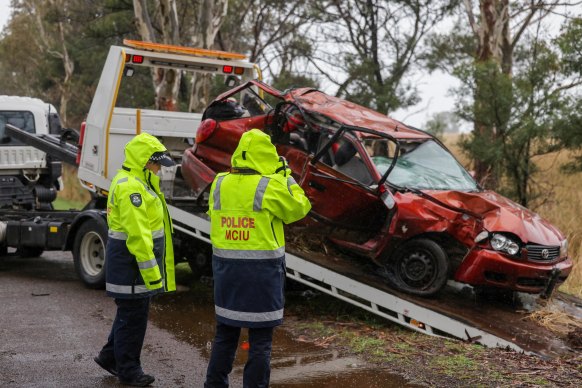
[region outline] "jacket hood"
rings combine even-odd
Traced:
[[[147,133],[141,133],[129,141],[125,147],[125,160],[123,164],[126,167],[136,171],[142,171],[150,158],[155,152],[166,152],[167,150],[165,146],[155,137]]]
[[[243,134],[235,151],[232,156],[231,165],[236,168],[249,168],[255,170],[263,175],[267,175],[274,174],[276,170],[280,165],[279,158],[275,147],[272,143],[269,135],[257,129],[252,129]]]
[[[492,191],[474,192],[440,191],[438,192],[427,192],[432,196],[447,204],[474,212],[483,216],[484,227],[490,232],[509,232],[515,234],[525,243],[532,243],[544,245],[558,245],[565,237],[557,228],[536,213]]]

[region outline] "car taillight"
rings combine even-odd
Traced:
[[[202,121],[196,133],[196,137],[195,139],[196,143],[201,143],[207,140],[215,131],[218,127],[218,122],[213,119],[207,119]]]
[[[86,122],[85,121],[81,123],[79,139],[78,143],[77,148],[76,165],[79,166],[80,162],[82,147],[84,140],[85,130],[86,126]]]

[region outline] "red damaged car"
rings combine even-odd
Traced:
[[[435,294],[451,279],[472,285],[499,288],[530,293],[548,293],[568,277],[573,264],[567,253],[567,240],[559,230],[535,213],[493,192],[482,189],[439,140],[427,133],[407,126],[377,112],[310,88],[304,88],[281,92],[259,81],[250,81],[219,96],[208,106],[196,134],[196,144],[183,155],[182,174],[196,196],[203,202],[216,173],[229,170],[232,154],[242,133],[254,127],[269,133],[280,154],[286,158],[297,182],[302,186],[312,203],[312,210],[303,223],[307,231],[321,234],[343,249],[372,260],[385,268],[391,282],[403,291],[426,296]]]

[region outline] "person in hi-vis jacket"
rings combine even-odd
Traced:
[[[211,187],[208,213],[211,219],[211,240],[213,248],[213,264],[215,312],[217,325],[204,387],[228,387],[228,375],[231,371],[240,334],[241,328],[248,328],[250,348],[243,378],[244,387],[265,387],[269,385],[271,348],[274,327],[282,323],[284,303],[285,259],[285,243],[283,225],[300,220],[310,211],[311,205],[302,188],[295,182],[285,160],[279,157],[268,135],[257,129],[253,129],[243,134],[231,160],[232,170],[217,175]]]
[[[125,161],[113,180],[109,190],[107,209],[107,217],[109,229],[106,250],[106,294],[113,297],[118,308],[107,343],[93,360],[101,367],[119,378],[123,384],[135,386],[148,386],[156,379],[144,373],[141,366],[140,356],[147,326],[150,299],[152,295],[175,290],[174,261],[172,239],[172,225],[164,197],[160,190],[159,184],[160,178],[156,175],[162,166],[171,166],[175,164],[167,154],[166,147],[155,137],[146,133],[141,133],[133,138],[125,147]]]

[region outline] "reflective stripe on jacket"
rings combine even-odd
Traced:
[[[211,239],[213,247],[213,265],[216,320],[229,325],[241,327],[266,327],[279,325],[283,320],[285,268],[284,260],[285,248],[283,224],[297,221],[307,214],[311,206],[303,191],[290,175],[274,173],[281,164],[268,135],[258,130],[252,130],[244,134],[233,156],[232,165],[236,168],[245,169],[246,173],[219,173],[211,186],[208,212],[211,218]]]
[[[126,158],[122,168],[113,179],[109,192],[107,208],[109,231],[106,253],[106,289],[108,295],[118,298],[136,298],[145,297],[158,293],[175,290],[173,246],[171,241],[172,227],[164,197],[159,188],[159,177],[143,167],[154,152],[163,152],[167,150],[155,137],[144,133],[133,138],[125,147]]]

